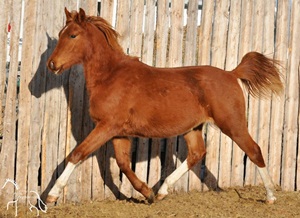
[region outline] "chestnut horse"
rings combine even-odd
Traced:
[[[267,202],[272,203],[276,200],[273,194],[273,184],[266,167],[260,148],[254,141],[248,133],[245,112],[245,102],[243,92],[238,82],[239,78],[252,96],[268,95],[272,93],[279,94],[283,87],[276,65],[276,61],[269,59],[257,52],[251,52],[245,55],[239,65],[230,72],[210,66],[201,66],[170,68],[157,68],[149,66],[141,62],[137,58],[126,55],[117,41],[118,34],[103,18],[94,16],[87,16],[83,10],[69,12],[65,8],[66,24],[60,32],[58,44],[48,61],[47,65],[55,74],[59,74],[73,65],[81,63],[83,65],[90,106],[89,111],[91,117],[95,123],[95,127],[85,140],[75,148],[69,156],[66,167],[55,183],[48,195],[47,202],[56,202],[73,170],[93,152],[111,139],[114,147],[117,164],[136,190],[140,192],[149,202],[153,202],[155,198],[153,191],[137,177],[130,167],[130,158],[131,142],[129,137],[155,137],[162,138],[183,135],[187,145],[188,153],[186,160],[172,174],[167,177],[158,192],[156,199],[163,199],[168,193],[168,188],[174,184],[180,177],[202,159],[206,153],[204,142],[202,136],[202,129],[205,122],[213,122],[240,147],[257,167],[267,192]]]

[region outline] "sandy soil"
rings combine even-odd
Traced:
[[[147,218],[170,217],[256,217],[254,218],[267,217],[300,217],[300,192],[290,192],[276,191],[277,201],[272,205],[268,205],[264,203],[265,195],[264,187],[246,187],[244,188],[234,188],[226,189],[220,192],[209,191],[207,192],[198,192],[194,191],[187,193],[178,193],[170,194],[167,198],[162,201],[156,202],[150,205],[142,200],[123,200],[92,202],[72,204],[70,203],[49,207],[46,214],[40,212],[40,217],[50,218],[84,218],[107,217],[115,218],[118,217]],[[18,217],[36,217],[36,212],[30,212],[25,205],[18,205]],[[12,206],[6,211],[6,204],[2,203],[0,210],[0,217],[14,217],[15,211]]]

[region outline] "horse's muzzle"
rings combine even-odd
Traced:
[[[53,60],[49,60],[47,65],[49,69],[55,73],[55,74],[59,74],[62,70],[62,67],[58,68],[56,66]]]

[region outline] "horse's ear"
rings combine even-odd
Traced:
[[[85,11],[81,8],[80,7],[79,12],[78,19],[80,23],[85,21],[86,17]]]
[[[66,21],[66,24],[69,20],[70,21],[73,19],[71,14],[67,9],[65,6]]]

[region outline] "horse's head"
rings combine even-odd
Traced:
[[[59,74],[73,65],[81,63],[85,60],[89,60],[91,56],[95,55],[96,51],[100,52],[100,56],[104,53],[106,53],[111,50],[116,51],[123,53],[123,51],[117,40],[118,34],[111,26],[107,21],[100,17],[92,16],[87,16],[84,10],[80,8],[79,12],[74,11],[70,12],[65,8],[66,20],[66,24],[60,32],[59,37],[58,43],[54,51],[48,60],[47,66],[51,70],[57,74]],[[102,49],[102,50],[98,48],[102,46]]]
[[[84,10],[80,9],[79,13],[75,11],[69,12],[65,7],[66,20],[66,24],[60,32],[59,34],[59,38],[57,46],[48,60],[47,64],[48,68],[54,72],[55,74],[59,74],[73,65],[81,63],[86,54],[85,52],[89,42],[87,35],[86,26],[86,16]]]

